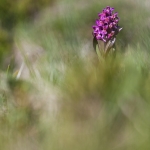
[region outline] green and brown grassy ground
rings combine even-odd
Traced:
[[[7,150],[150,150],[150,141],[149,129],[150,125],[150,34],[150,13],[148,5],[150,5],[147,0],[142,1],[138,0],[130,1],[132,0],[100,0],[75,0],[57,0],[51,6],[44,9],[36,15],[32,21],[23,20],[17,23],[13,30],[13,42],[12,50],[4,61],[3,70],[0,71],[0,135],[0,149]],[[119,25],[124,28],[117,37],[117,51],[115,59],[111,54],[104,60],[99,61],[92,45],[92,26],[99,12],[108,5],[114,7],[119,14],[120,20]],[[21,71],[20,75],[17,74]]]

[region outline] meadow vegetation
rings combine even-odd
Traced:
[[[45,0],[36,2],[32,0],[24,1],[16,1],[16,5],[9,0],[0,0],[0,53],[1,57],[0,84],[0,149],[7,150],[92,150],[150,150],[150,144],[149,142],[150,112],[150,13],[149,8],[150,4],[147,0],[139,1],[141,0],[95,0],[91,1],[79,0],[74,1],[64,0],[51,1]],[[93,48],[92,26],[97,18],[97,14],[108,5],[115,8],[119,15],[120,19],[119,24],[124,29],[117,35],[116,48],[116,56],[110,54],[106,59],[99,60],[96,53]],[[23,65],[23,69],[18,79],[17,76]]]

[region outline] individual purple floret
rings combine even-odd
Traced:
[[[117,12],[113,13],[114,8],[112,8],[109,6],[107,6],[102,12],[98,14],[99,18],[99,19],[96,20],[95,25],[93,25],[93,35],[96,39],[97,40],[101,40],[105,42],[107,42],[112,39],[120,32],[122,28],[118,26],[119,19],[118,14]]]

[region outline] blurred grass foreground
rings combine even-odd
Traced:
[[[13,1],[9,0],[0,0],[0,7],[0,78],[0,149],[5,150],[150,150],[150,54],[150,2],[147,0],[139,1],[141,0],[100,0],[85,0],[78,0],[74,1],[64,0],[40,0],[36,1],[32,0]],[[96,19],[97,15],[102,9],[108,5],[114,8],[119,14],[120,20],[119,24],[124,28],[117,37],[117,46],[116,58],[110,54],[106,59],[99,60],[92,46],[92,26]]]

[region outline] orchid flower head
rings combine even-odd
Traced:
[[[103,9],[101,13],[98,13],[98,15],[99,19],[97,19],[94,26],[93,27],[93,34],[94,38],[98,39],[96,40],[101,40],[105,42],[109,42],[107,41],[111,40],[116,37],[116,36],[122,29],[123,28],[118,26],[119,20],[118,14],[117,12],[113,13],[114,10],[115,9],[109,6],[107,6],[107,7]]]

